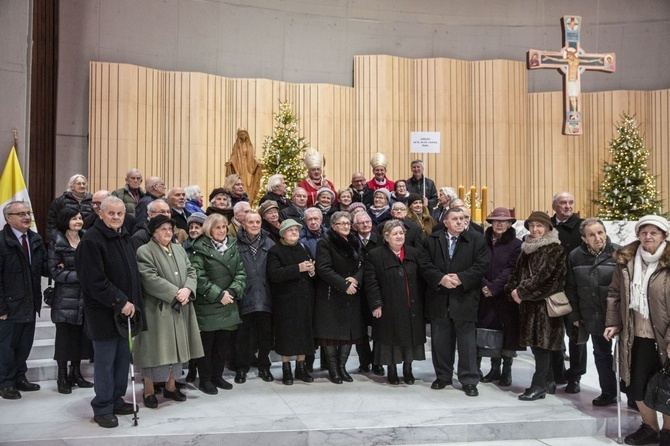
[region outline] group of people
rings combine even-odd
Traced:
[[[21,391],[39,390],[39,385],[26,381],[26,363],[41,302],[40,276],[50,276],[56,283],[49,303],[56,328],[55,357],[58,367],[58,393],[69,394],[73,387],[94,387],[93,418],[102,427],[118,426],[117,414],[131,414],[138,409],[124,400],[131,355],[144,380],[144,407],[158,408],[160,391],[164,399],[183,402],[182,364],[189,363],[188,382],[199,378],[198,388],[207,395],[234,387],[222,377],[225,366],[235,371],[234,383],[243,384],[253,365],[262,381],[274,381],[269,354],[273,349],[282,359],[282,383],[312,382],[316,349],[332,383],[352,382],[346,365],[353,345],[358,351],[360,373],[386,374],[388,384],[414,384],[412,361],[425,359],[426,322],[430,323],[431,355],[436,377],[430,388],[439,390],[453,384],[454,367],[465,395],[478,396],[478,382],[495,382],[502,387],[511,386],[513,357],[530,346],[535,358],[535,372],[529,387],[518,398],[524,402],[543,398],[564,384],[566,393],[578,393],[586,365],[586,348],[580,330],[591,335],[602,394],[592,401],[598,407],[616,403],[616,380],[612,365],[612,338],[621,334],[622,379],[643,420],[641,429],[625,438],[628,444],[670,443],[670,418],[664,417],[664,428],[659,430],[655,412],[643,404],[646,383],[669,354],[666,278],[670,271],[670,248],[665,247],[669,223],[661,216],[646,216],[636,224],[637,241],[622,248],[611,243],[601,221],[575,215],[573,195],[561,192],[553,197],[554,216],[535,210],[524,220],[528,235],[520,241],[513,226],[516,220],[507,208],[497,207],[487,218],[487,229],[471,221],[468,210],[450,187],[439,188],[423,174],[423,162],[412,161],[412,178],[393,182],[386,177],[386,157],[377,153],[370,162],[375,177],[367,182],[362,172],[353,173],[350,187],[339,190],[323,176],[323,159],[312,149],[306,155],[307,177],[288,195],[283,175],[271,176],[257,210],[253,210],[239,175],[234,174],[210,193],[207,207],[199,186],[166,188],[162,179],[150,176],[142,190],[143,175],[135,168],[128,171],[124,188],[88,194],[86,178],[78,174],[69,179],[68,190],[51,204],[47,228],[48,245],[30,229],[31,211],[23,202],[11,202],[2,210],[8,225],[0,232],[0,397],[17,400]],[[546,298],[564,290],[573,308],[565,317],[550,317]],[[478,331],[502,331],[502,347],[492,353],[478,348]],[[94,358],[93,384],[81,376],[80,361]],[[564,337],[569,333],[570,368],[564,369]],[[491,356],[488,374],[481,372],[482,356]]]

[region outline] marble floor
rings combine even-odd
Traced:
[[[159,395],[159,409],[147,409],[140,403],[138,426],[133,426],[132,416],[119,416],[120,426],[114,429],[102,429],[93,422],[90,403],[94,390],[74,388],[72,395],[57,394],[55,381],[41,381],[42,391],[23,393],[23,398],[15,401],[0,400],[0,444],[16,443],[46,445],[151,445],[155,444],[228,445],[409,445],[426,444],[552,446],[615,444],[617,434],[616,407],[596,408],[590,403],[599,393],[591,354],[588,374],[583,377],[581,394],[569,395],[560,387],[557,394],[535,402],[520,402],[517,397],[529,383],[533,368],[532,356],[523,352],[515,362],[513,371],[514,385],[504,390],[492,384],[479,384],[480,397],[467,397],[460,389],[460,384],[438,391],[429,388],[434,376],[430,360],[415,363],[414,368],[417,381],[414,385],[389,386],[381,376],[354,374],[354,382],[335,386],[327,380],[325,371],[314,372],[315,382],[283,386],[280,381],[266,383],[259,379],[253,368],[246,383],[212,396],[204,394],[191,385],[186,389],[187,402],[164,401]],[[625,395],[622,410],[624,435],[639,427],[638,414],[626,408]],[[358,365],[356,357],[351,357],[348,369],[352,372]],[[276,378],[281,376],[280,363],[271,368]],[[226,378],[232,382],[233,374],[226,371]],[[141,400],[141,384],[135,393]],[[130,385],[126,400],[132,401]],[[482,371],[489,371],[486,358]]]

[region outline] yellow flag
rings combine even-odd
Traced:
[[[32,213],[32,208],[26,185],[24,179],[18,159],[15,147],[12,147],[0,179],[0,210],[9,203],[15,201],[23,201],[29,206]],[[0,228],[4,227],[6,223],[4,216],[0,211]],[[35,224],[33,214],[31,228],[34,232],[37,230]]]

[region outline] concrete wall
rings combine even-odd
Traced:
[[[56,179],[59,186],[74,172],[86,172],[88,119],[88,62],[92,60],[131,63],[166,70],[197,71],[230,77],[267,78],[287,81],[352,85],[353,56],[360,54],[387,54],[413,58],[442,57],[471,60],[494,59],[524,60],[529,48],[556,50],[563,45],[559,18],[567,14],[582,15],[582,46],[589,52],[616,51],[618,67],[615,74],[588,73],[583,77],[582,88],[584,92],[626,89],[670,89],[670,58],[666,56],[670,43],[670,0],[610,0],[606,1],[560,0],[231,0],[60,0],[60,43]],[[562,86],[562,77],[550,69],[529,73],[529,91],[558,91]],[[20,4],[20,0],[2,3]]]
[[[19,142],[17,151],[24,175],[27,176],[29,117],[29,49],[32,32],[32,24],[31,1],[23,0],[0,0],[0,172],[4,167],[5,163],[13,142],[13,128],[18,129],[18,138]]]

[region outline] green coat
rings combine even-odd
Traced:
[[[237,249],[237,240],[231,236],[227,237],[227,250],[223,256],[214,247],[210,238],[204,235],[195,240],[192,246],[190,256],[191,262],[197,273],[197,298],[195,302],[195,306],[198,323],[201,331],[236,330],[241,321],[239,314],[237,301],[241,299],[246,285],[246,275],[243,264]],[[220,303],[226,289],[234,299],[233,303],[225,306]]]
[[[204,353],[199,332],[193,303],[182,306],[180,313],[170,308],[179,288],[189,288],[192,292],[191,300],[195,298],[196,286],[196,273],[190,262],[186,253],[180,245],[172,243],[169,255],[154,239],[140,247],[137,252],[137,261],[140,272],[148,330],[142,332],[136,337],[134,345],[134,364],[141,367],[150,367],[187,362],[191,359],[202,357]]]

